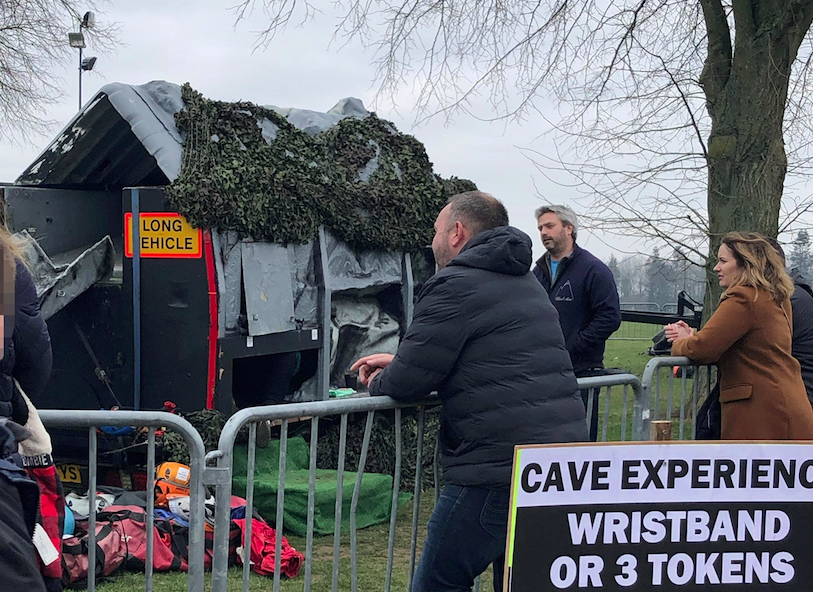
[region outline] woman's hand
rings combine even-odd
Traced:
[[[693,336],[695,332],[695,330],[687,325],[684,321],[678,321],[677,323],[667,324],[664,328],[666,338],[670,343]]]

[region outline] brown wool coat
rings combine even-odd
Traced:
[[[807,397],[798,362],[791,354],[792,320],[790,300],[786,300],[780,308],[768,292],[751,287],[737,286],[728,290],[716,311],[701,330],[689,338],[676,341],[672,347],[672,355],[685,356],[701,364],[716,363],[720,372],[720,398],[722,413],[722,439],[765,440],[813,440],[813,410]]]

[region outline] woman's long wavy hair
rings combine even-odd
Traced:
[[[732,252],[738,265],[741,269],[740,275],[727,289],[737,286],[748,286],[767,291],[779,305],[791,296],[794,289],[793,281],[785,270],[784,264],[777,250],[760,234],[749,232],[730,232],[724,236],[722,241]]]

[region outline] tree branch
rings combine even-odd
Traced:
[[[807,34],[813,22],[813,3],[808,0],[790,0],[785,7],[785,12],[782,24],[779,33],[788,35],[790,47],[790,57],[791,61],[795,60],[800,46],[803,40]]]
[[[666,73],[677,91],[684,106],[691,122],[691,126],[695,133],[698,142],[702,150],[704,159],[708,161],[708,155],[706,146],[701,131],[694,113],[684,92],[681,86],[678,82],[661,56],[657,56],[662,64],[664,72]]]
[[[756,32],[756,26],[754,17],[754,13],[751,0],[732,0],[732,8],[735,21],[735,37],[744,39],[753,38]],[[741,44],[735,41],[735,47]]]
[[[611,79],[623,47],[634,39],[635,30],[639,16],[646,4],[647,0],[641,0],[639,4],[633,11],[632,19],[617,44],[614,53],[610,62],[606,69],[606,73],[599,93],[602,93],[609,83]]]
[[[721,0],[700,0],[707,29],[707,55],[702,73],[700,77],[700,83],[705,92],[710,112],[717,102],[730,77],[732,57],[733,56],[729,26]]]

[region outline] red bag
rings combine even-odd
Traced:
[[[77,523],[75,532],[77,536],[62,540],[62,578],[63,584],[72,588],[86,588],[89,571],[87,521]],[[124,563],[126,556],[126,549],[124,545],[124,539],[118,524],[96,522],[96,564],[95,569],[96,581],[101,581],[105,576],[109,576],[116,572]]]
[[[230,521],[230,526],[228,544],[229,549],[228,556],[228,566],[232,566],[237,565],[237,550],[241,544],[242,534],[242,530],[234,521]],[[207,571],[211,570],[212,566],[214,552],[213,549],[213,532],[206,529],[204,541],[205,548],[204,561],[204,569]]]
[[[146,512],[137,506],[114,506],[106,508],[97,514],[97,521],[115,523],[121,532],[126,551],[126,565],[128,569],[141,572],[145,571],[147,538],[146,533]],[[153,527],[154,538],[153,545],[153,568],[156,572],[187,570],[187,531],[165,520],[155,520]]]
[[[251,551],[250,556],[252,570],[260,575],[268,576],[274,573],[276,542],[276,531],[263,521],[252,518],[252,538],[250,544]],[[281,545],[281,552],[280,569],[281,575],[292,578],[297,576],[305,557],[290,545],[284,536]],[[245,518],[232,521],[244,532],[245,530]],[[242,556],[238,554],[238,563],[242,561]],[[241,539],[245,539],[244,534]]]

